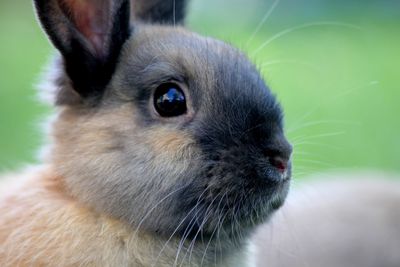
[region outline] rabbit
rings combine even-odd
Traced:
[[[132,3],[128,0],[34,0],[38,19],[58,53],[47,79],[56,114],[51,123],[47,154],[41,165],[3,181],[0,202],[0,266],[136,266],[140,267],[189,266],[248,266],[248,242],[257,226],[268,220],[283,204],[290,188],[292,147],[285,136],[282,108],[256,68],[243,53],[226,43],[191,32],[183,27],[187,3],[183,0],[136,0]]]

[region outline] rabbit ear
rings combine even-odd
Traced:
[[[110,80],[114,71],[122,46],[129,37],[130,33],[130,0],[34,0],[39,19],[52,42],[61,53],[64,59],[65,70],[72,82],[73,88],[83,97],[96,96],[100,95]]]
[[[177,24],[183,24],[184,21],[187,2],[186,0],[132,0],[132,12],[134,19],[138,19],[149,23],[166,24],[174,25]]]

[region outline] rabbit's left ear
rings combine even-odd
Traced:
[[[72,82],[73,88],[83,98],[101,95],[112,76],[123,44],[130,37],[130,0],[34,0],[38,16],[46,32],[54,45],[62,53],[64,60],[65,70]]]

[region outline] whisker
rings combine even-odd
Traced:
[[[336,167],[334,168],[338,167],[336,165],[321,161],[309,159],[298,159],[295,161],[299,162],[312,163],[318,166],[319,164],[319,166],[332,167]]]
[[[197,218],[194,216],[186,228],[180,242],[179,243],[177,252],[174,263],[173,267],[177,266],[180,253],[184,246],[184,244],[189,235],[193,228],[195,224],[196,220],[193,219]],[[207,213],[212,206],[213,202],[223,193],[221,192],[215,196],[210,203],[206,209],[205,214],[207,214]]]
[[[266,62],[262,63],[261,63],[259,68],[260,68],[262,72],[266,67],[279,64],[285,64],[287,63],[292,64],[296,64],[307,67],[308,68],[314,72],[320,74],[318,75],[322,75],[322,73],[321,68],[307,61],[298,60],[284,59],[282,60],[270,60]]]
[[[198,198],[196,203],[195,205],[186,215],[181,221],[170,236],[165,243],[161,249],[155,260],[154,265],[153,263],[152,267],[156,267],[155,266],[162,253],[168,244],[177,232],[178,231],[180,227],[192,212],[197,208],[200,203],[201,199],[203,198],[204,194],[208,189],[208,188],[209,187],[205,188]]]
[[[204,261],[207,254],[206,254],[209,247],[210,247],[211,243],[213,240],[214,236],[217,231],[220,220],[220,215],[222,211],[219,211],[219,213],[217,225],[212,232],[208,242],[203,253],[203,254],[200,266],[203,266]],[[224,198],[227,195],[227,191],[224,195]],[[223,197],[222,196],[221,200],[223,199]],[[213,249],[216,250],[216,248]],[[221,203],[221,201],[219,202]],[[226,214],[225,215],[226,217]]]
[[[220,232],[221,232],[224,221],[227,216],[228,213],[225,213],[225,215],[221,217],[222,210],[221,210],[218,217],[217,232],[217,242],[219,246],[220,260],[221,262],[222,254],[222,249],[220,237]],[[215,267],[218,267],[217,262],[217,249],[214,250],[214,255]],[[224,208],[226,205],[225,203]]]
[[[253,51],[252,56],[256,56],[258,53],[272,42],[292,32],[299,30],[306,29],[311,27],[322,26],[332,26],[343,27],[360,31],[361,30],[363,30],[361,28],[355,25],[347,23],[332,21],[318,21],[320,22],[315,22],[307,23],[289,28],[282,31],[274,35],[266,41],[260,45],[257,49]]]
[[[315,156],[315,153],[312,153],[304,151],[295,151],[294,150],[293,155],[298,156],[296,155],[304,156],[302,155],[307,156]]]
[[[280,2],[280,0],[275,0],[275,1],[263,17],[247,41],[245,45],[245,47],[248,47],[249,44],[254,38],[261,29],[262,27],[269,18],[273,12]]]
[[[176,27],[176,0],[173,0],[173,26]]]
[[[310,146],[321,147],[328,148],[334,150],[339,151],[344,149],[344,147],[336,145],[332,145],[324,143],[313,142],[307,141],[303,141],[299,142],[292,142],[292,145],[296,148],[293,150],[297,150],[297,148],[304,146]]]
[[[185,230],[179,242],[175,259],[173,267],[177,266],[179,258],[180,253],[184,248],[186,240],[195,225],[197,218],[197,217],[200,212],[200,210],[197,210],[196,214],[193,217],[189,222],[185,229]],[[190,248],[188,247],[186,250],[187,250]],[[184,259],[183,257],[182,262]]]
[[[212,210],[211,209],[205,217],[204,217],[203,221],[200,226],[189,247],[189,248],[192,247],[191,251],[189,255],[189,266],[191,261],[192,255],[192,254],[195,242],[198,235],[202,230],[202,229],[209,218],[213,213],[212,214]],[[219,208],[224,198],[227,194],[229,192],[225,192],[225,193],[221,198],[217,206],[216,210],[219,210]],[[186,258],[186,253],[185,256]]]
[[[200,232],[201,232],[202,228],[212,213],[210,209],[204,216],[204,217],[201,224],[200,224],[199,228],[196,233],[189,245],[183,257],[180,265],[178,266],[182,267],[184,263],[184,261],[188,253],[189,253],[188,263],[190,265],[192,254],[197,237]],[[190,250],[190,254],[189,252]]]
[[[338,100],[338,99],[356,91],[366,88],[367,88],[375,86],[379,84],[379,81],[373,80],[375,81],[370,81],[366,84],[365,84],[355,87],[348,89],[344,92],[337,94],[331,97],[330,100]],[[294,127],[298,127],[304,120],[316,112],[317,112],[320,107],[324,105],[324,103],[320,103],[312,109],[307,112],[293,123]],[[332,103],[332,101],[329,102]]]
[[[241,202],[243,199],[243,195],[240,195],[240,199],[238,202],[239,193],[235,198],[234,202],[233,200],[234,205],[232,209],[232,220],[231,229],[233,237],[235,240],[237,244],[238,242],[238,238],[241,238],[241,234],[239,233],[240,229],[240,225],[237,217],[239,216],[237,214],[240,208]],[[235,232],[237,232],[237,238],[235,233]]]
[[[153,206],[143,217],[139,223],[135,231],[133,236],[137,237],[138,233],[140,228],[143,223],[157,207],[167,199],[176,193],[183,189],[187,187],[189,185],[185,185],[169,193]]]
[[[336,95],[332,100],[332,101],[348,95],[360,90],[360,89],[364,89],[369,87],[373,87],[379,85],[379,81],[375,80],[373,81],[371,81],[366,84],[359,86],[348,89],[346,91],[342,92],[341,93]]]
[[[316,120],[318,121],[313,121],[306,123],[302,124],[301,126],[293,127],[288,128],[286,132],[288,133],[292,133],[296,131],[304,129],[308,127],[315,126],[317,126],[325,124],[341,124],[346,125],[344,124],[353,125],[360,125],[361,123],[357,121],[338,120]]]
[[[346,133],[345,131],[338,131],[336,132],[331,132],[318,134],[314,135],[300,136],[296,138],[291,138],[292,142],[296,143],[296,141],[305,141],[307,140],[321,138],[330,137],[342,135]]]

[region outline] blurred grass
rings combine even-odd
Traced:
[[[214,36],[232,43],[244,50],[260,68],[272,90],[276,93],[284,108],[286,115],[286,126],[289,138],[295,145],[294,167],[297,177],[316,172],[340,169],[378,169],[400,172],[400,167],[400,89],[400,11],[392,1],[382,1],[371,6],[372,1],[339,1],[334,4],[330,1],[309,1],[307,5],[299,7],[300,2],[284,0],[280,3],[256,35],[248,42],[251,34],[272,5],[272,1],[243,0],[225,1],[193,1],[188,22],[189,27],[203,34]],[[20,2],[5,0],[0,5],[0,171],[16,168],[27,162],[35,162],[35,155],[41,141],[39,122],[50,109],[38,103],[34,86],[52,50],[34,19],[30,2],[25,0]],[[263,43],[283,31],[289,32],[270,42],[256,54],[257,49]],[[300,25],[312,24],[298,29]]]
[[[40,131],[39,120],[46,111],[46,108],[38,103],[34,86],[46,60],[49,56],[50,48],[41,31],[35,21],[31,5],[29,1],[5,1],[0,3],[0,171],[10,170],[18,167],[27,162],[33,162],[40,143]]]

